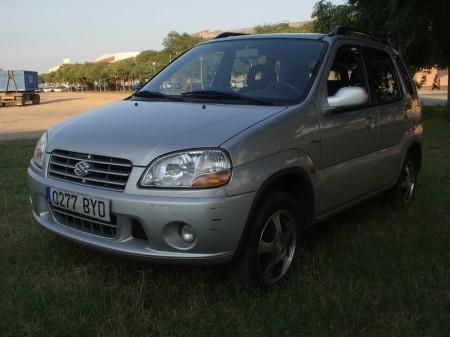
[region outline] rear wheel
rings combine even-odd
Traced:
[[[274,191],[267,194],[266,197],[258,207],[250,225],[251,227],[243,253],[238,263],[238,277],[244,281],[266,285],[271,285],[276,283],[283,279],[287,274],[294,259],[299,236],[299,230],[301,218],[300,214],[299,205],[289,194],[281,191]]]
[[[25,106],[28,100],[29,100],[28,95],[25,94],[21,96],[20,101],[20,106]]]
[[[415,157],[409,154],[406,158],[404,163],[399,177],[395,186],[392,188],[391,193],[394,200],[394,204],[398,206],[406,206],[410,205],[414,198],[417,186],[417,170],[418,172],[417,163]]]
[[[36,94],[32,96],[32,104],[40,104],[40,95]]]

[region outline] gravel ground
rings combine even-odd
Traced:
[[[433,106],[446,105],[447,101],[447,93],[422,93],[424,94],[420,94],[421,100],[423,105],[428,106]]]
[[[24,138],[36,138],[40,133],[53,125],[77,114],[127,97],[131,93],[118,93],[114,92],[98,93],[64,92],[66,93],[41,93],[41,105],[29,105],[22,107],[16,106],[0,107],[0,140]]]

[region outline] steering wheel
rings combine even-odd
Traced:
[[[282,91],[286,90],[291,92],[293,95],[291,96],[297,96],[301,94],[301,92],[294,86],[288,83],[282,82],[275,82],[268,85],[263,89],[265,90],[276,89]],[[292,95],[287,95],[290,96]]]

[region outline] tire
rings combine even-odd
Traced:
[[[241,256],[234,269],[238,278],[246,283],[254,283],[265,286],[270,286],[282,280],[287,274],[294,260],[296,249],[299,239],[301,219],[300,205],[289,194],[276,190],[268,192],[263,200],[258,206],[250,223],[250,227],[245,246]]]
[[[23,107],[24,106],[26,105],[27,101],[29,101],[29,99],[30,99],[28,94],[24,94],[20,97],[20,101],[19,105]]]
[[[417,174],[418,170],[416,158],[409,152],[404,162],[398,179],[396,183],[390,192],[392,201],[395,206],[400,207],[406,207],[410,205],[414,199],[417,187]]]
[[[32,96],[32,104],[40,104],[40,95],[36,94]]]

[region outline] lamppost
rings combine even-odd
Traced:
[[[153,67],[153,76],[155,76],[156,72],[156,62],[154,62],[152,63]]]
[[[204,59],[202,55],[200,58],[200,75],[201,87],[202,91],[204,89],[203,74],[203,61]]]

